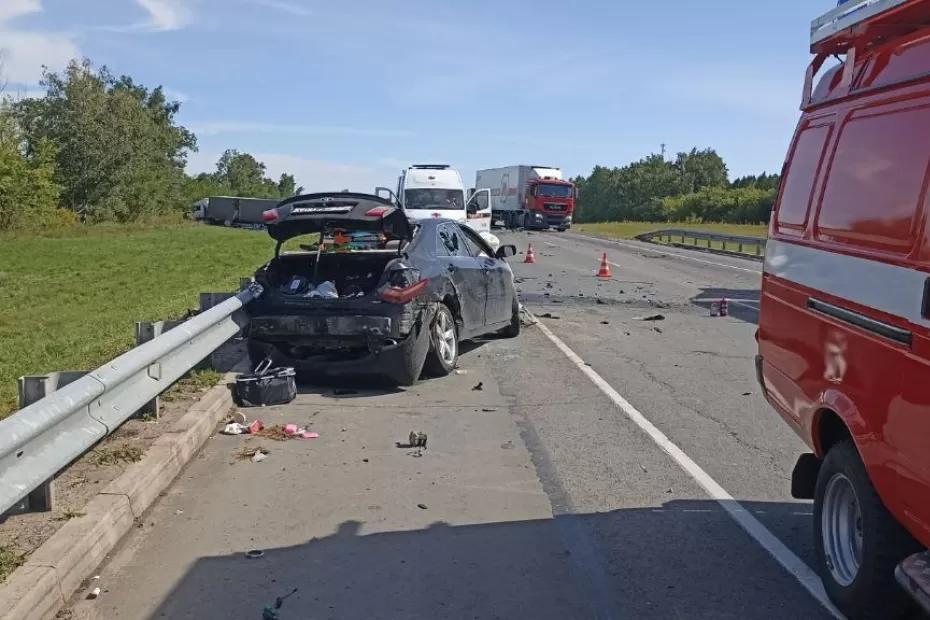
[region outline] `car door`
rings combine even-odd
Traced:
[[[478,260],[485,275],[487,292],[485,315],[486,324],[491,325],[511,320],[513,296],[513,278],[511,269],[504,261],[495,257],[493,251],[484,239],[471,228],[463,228],[462,233],[465,237],[471,252]]]
[[[478,333],[486,323],[485,317],[487,292],[487,282],[485,273],[478,259],[472,256],[461,229],[454,223],[450,222],[437,226],[437,253],[456,289],[459,298],[460,310],[466,333]]]

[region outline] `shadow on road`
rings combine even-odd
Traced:
[[[812,598],[727,516],[715,501],[676,500],[663,505],[593,514],[559,516],[551,519],[453,526],[439,521],[421,530],[377,532],[377,516],[370,523],[344,521],[333,534],[294,546],[265,550],[261,559],[246,559],[247,540],[238,554],[197,559],[150,618],[261,618],[263,606],[296,588],[298,592],[284,602],[280,618],[588,618],[595,617],[724,618],[821,617],[822,610]],[[745,506],[809,528],[810,516],[803,516],[804,504],[748,502]]]

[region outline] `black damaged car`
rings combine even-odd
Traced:
[[[477,233],[452,221],[436,219],[413,223],[391,202],[374,195],[342,192],[310,194],[287,199],[263,214],[269,235],[277,242],[274,258],[256,272],[255,279],[264,289],[263,294],[249,305],[248,350],[253,366],[269,356],[276,365],[292,366],[309,375],[377,374],[387,376],[400,385],[413,385],[423,373],[433,376],[448,375],[456,366],[461,341],[497,331],[512,338],[520,333],[520,312],[511,269],[503,259],[517,253],[513,245],[503,245],[495,252]]]

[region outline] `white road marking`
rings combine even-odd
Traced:
[[[762,273],[762,269],[754,269],[706,260],[661,248],[655,251],[660,251],[669,256],[673,256],[679,258],[709,265],[758,274]],[[645,251],[648,248],[612,239],[605,239],[576,234],[576,236],[581,238],[608,242],[641,251]],[[608,261],[612,266],[621,267],[621,265]],[[556,246],[564,248],[563,246]]]
[[[694,461],[620,394],[579,356],[542,323],[537,322],[539,329],[573,364],[633,422],[644,432],[726,511],[737,524],[758,543],[802,585],[820,604],[836,618],[841,620],[845,617],[830,602],[816,573],[789,549]]]

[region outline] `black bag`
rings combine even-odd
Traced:
[[[296,396],[295,369],[287,367],[281,367],[271,368],[272,359],[266,358],[257,366],[252,374],[242,375],[236,379],[235,388],[236,403],[240,406],[247,407],[283,404],[291,402]]]

